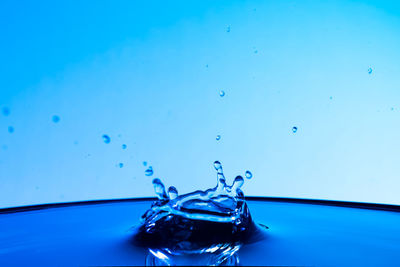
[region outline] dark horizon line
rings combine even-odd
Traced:
[[[388,211],[400,212],[400,205],[374,203],[362,202],[342,201],[334,200],[312,199],[295,198],[281,197],[269,197],[252,196],[248,197],[244,197],[248,200],[259,201],[277,202],[301,204],[321,205],[330,206],[337,206],[341,207],[365,209]],[[94,205],[99,204],[120,203],[129,202],[152,201],[157,199],[153,197],[141,197],[139,198],[128,198],[112,199],[90,200],[70,202],[40,204],[21,206],[4,208],[0,208],[0,214],[4,214],[21,212],[38,210],[45,209],[66,207],[75,206]]]

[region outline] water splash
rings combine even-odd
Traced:
[[[187,255],[198,254],[204,254],[205,265],[213,264],[218,265],[230,261],[235,262],[234,255],[244,243],[256,240],[260,229],[253,222],[241,188],[244,183],[243,177],[237,176],[231,185],[227,185],[222,166],[219,161],[214,161],[214,167],[217,173],[217,185],[213,188],[203,191],[198,190],[191,193],[180,195],[175,187],[169,187],[167,193],[164,185],[159,178],[153,179],[154,190],[158,199],[152,204],[151,208],[144,213],[141,224],[136,230],[134,239],[136,244],[149,248],[150,261],[154,264],[173,265],[178,264],[177,259],[183,260]]]
[[[107,135],[105,133],[102,137],[104,143],[109,144],[111,142],[111,138]]]

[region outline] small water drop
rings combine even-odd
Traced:
[[[11,133],[13,133],[15,130],[13,126],[9,126],[8,128],[8,132]]]
[[[251,172],[247,170],[245,173],[245,177],[248,179],[251,179],[253,176]]]
[[[170,186],[168,189],[168,193],[169,197],[171,200],[176,198],[178,196],[178,192],[176,188],[174,186]]]
[[[52,120],[54,123],[58,123],[60,121],[60,117],[56,115],[55,114],[52,118]]]
[[[214,164],[214,166],[215,170],[223,172],[222,171],[222,165],[219,161],[215,161]]]
[[[254,53],[257,54],[258,52],[258,50],[254,50]]]
[[[206,68],[210,67],[208,66],[210,65],[206,64]]]
[[[154,172],[152,166],[149,166],[149,168],[145,170],[145,175],[148,176],[152,176]]]
[[[3,107],[2,112],[4,116],[8,116],[10,113],[10,109],[7,107]]]
[[[124,164],[122,163],[120,163],[118,164],[119,168],[123,168],[124,166]]]
[[[329,99],[332,100],[333,98],[331,95]]]
[[[104,142],[104,143],[109,144],[111,140],[111,139],[108,135],[104,134],[102,137],[102,138]]]
[[[122,149],[126,149],[127,147],[127,145],[126,144],[122,144]]]
[[[229,25],[226,30],[227,34],[228,33],[231,31],[231,27]]]
[[[244,180],[242,176],[237,176],[234,180],[234,181],[231,187],[233,192],[237,193],[235,192],[240,188],[241,188],[244,183]]]
[[[143,163],[144,166],[147,166],[147,162],[145,160]]]
[[[154,178],[152,182],[154,187],[155,192],[159,199],[166,199],[167,197],[165,190],[165,188],[163,184],[159,178]]]
[[[216,139],[218,142],[221,138],[221,136],[219,135],[218,136],[217,134]]]
[[[369,68],[368,69],[368,74],[372,74],[372,70],[373,71],[371,67]]]
[[[293,133],[296,133],[298,129],[295,125],[292,129]]]
[[[219,93],[220,97],[224,97],[225,95],[225,93],[222,89]]]

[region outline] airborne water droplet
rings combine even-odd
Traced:
[[[296,133],[298,129],[295,125],[292,129],[293,133]]]
[[[230,26],[228,26],[226,30],[227,33],[228,31],[228,34],[231,30]]]
[[[143,163],[143,166],[147,166],[147,162],[145,160]]]
[[[220,97],[224,97],[225,95],[225,93],[222,89],[219,93]]]
[[[119,168],[123,168],[124,164],[123,163],[119,163]]]
[[[368,74],[372,74],[372,70],[373,71],[371,67],[369,68],[368,69]]]
[[[13,126],[9,126],[8,128],[8,132],[11,133],[13,133],[15,130]]]
[[[8,116],[10,113],[10,109],[8,107],[4,107],[2,110],[2,112],[4,116]]]
[[[111,140],[111,139],[108,135],[104,134],[102,137],[102,138],[104,142],[104,143],[109,144]]]
[[[52,118],[52,120],[54,123],[58,123],[60,121],[60,117],[56,115],[55,114]]]
[[[152,166],[149,166],[149,168],[145,170],[145,175],[148,176],[152,176],[153,174],[153,170]]]
[[[251,179],[253,175],[252,174],[251,172],[247,170],[245,173],[245,177],[248,179]]]
[[[127,145],[126,144],[122,144],[122,149],[126,149],[127,147]]]
[[[217,134],[216,139],[218,142],[221,138],[221,136],[219,135],[218,136]]]

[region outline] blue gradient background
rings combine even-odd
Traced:
[[[245,195],[295,197],[400,204],[400,4],[392,1],[202,1],[0,1],[0,108],[9,107],[10,115],[0,114],[0,207],[81,200],[153,196],[152,177],[161,177],[167,186],[175,185],[181,193],[214,186],[216,180],[212,162],[217,159],[223,163],[228,181],[250,169],[255,177],[244,185]],[[145,177],[143,161],[154,167],[154,176]],[[111,144],[105,144],[100,137],[104,134],[111,136]],[[52,115],[60,116],[60,123],[52,122]],[[16,129],[12,134],[7,131],[10,125]],[[219,95],[220,90],[227,92],[223,99]],[[299,127],[296,134],[291,131],[292,126]]]

